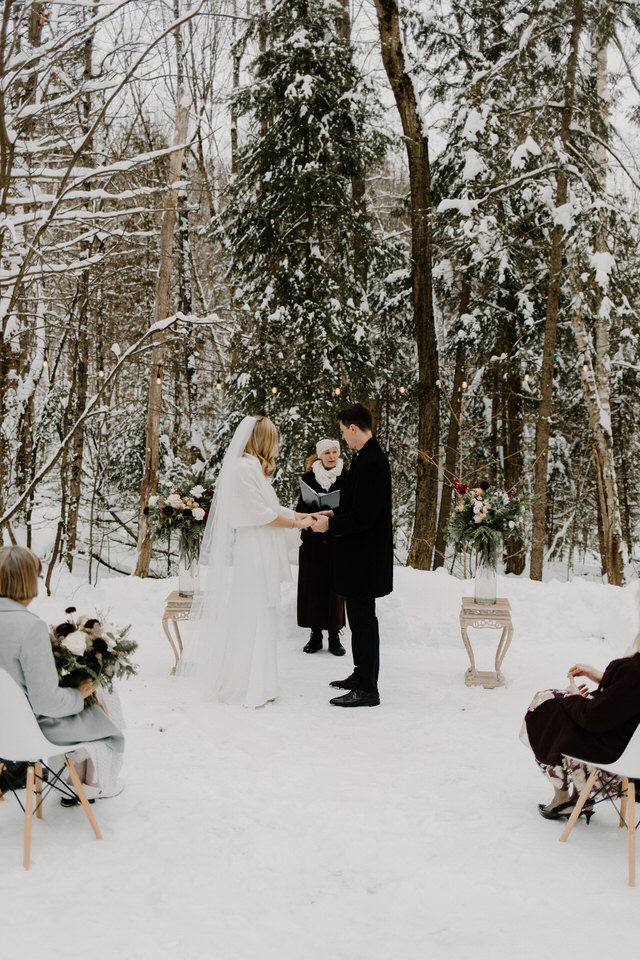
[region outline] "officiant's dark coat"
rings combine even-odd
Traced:
[[[558,765],[565,754],[596,763],[612,762],[620,757],[640,722],[640,653],[610,662],[597,689],[588,700],[578,695],[546,700],[527,714],[526,719],[529,741],[537,759],[543,764]]]
[[[338,631],[344,627],[344,598],[332,590],[334,557],[334,540],[327,534],[318,534],[309,529],[301,531],[301,543],[299,551],[299,565],[297,603],[297,626],[321,630]],[[319,483],[312,470],[306,473],[301,477],[307,485],[318,492],[323,493],[341,490],[348,474],[344,469],[327,491]],[[309,512],[309,508],[300,497],[295,509],[299,512]]]
[[[335,540],[334,587],[336,592],[346,597],[379,597],[391,593],[393,586],[393,553],[391,477],[389,463],[376,438],[372,436],[354,457],[347,477],[342,487],[340,505],[329,521],[329,531]]]

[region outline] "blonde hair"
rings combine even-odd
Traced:
[[[316,453],[309,456],[306,462],[306,472],[309,472],[312,468],[313,464],[320,459]]]
[[[42,565],[39,557],[29,549],[21,546],[14,545],[0,547],[0,595],[21,602],[33,599],[38,594],[38,578],[42,570]]]
[[[273,422],[264,416],[258,415],[250,438],[245,448],[245,453],[254,456],[260,461],[264,475],[269,476],[274,473],[276,466],[275,460],[278,450],[278,432]]]

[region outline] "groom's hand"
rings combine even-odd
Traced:
[[[328,517],[326,513],[313,515],[312,529],[314,532],[323,533],[328,530],[329,522]]]

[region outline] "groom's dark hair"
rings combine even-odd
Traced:
[[[354,403],[340,411],[337,418],[339,422],[347,426],[353,424],[361,430],[366,431],[372,431],[373,423],[371,412],[361,403]]]

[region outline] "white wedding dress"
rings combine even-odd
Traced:
[[[293,519],[294,511],[280,505],[271,483],[264,475],[258,458],[243,453],[254,419],[246,417],[237,431],[222,466],[201,555],[204,594],[194,650],[186,650],[183,672],[194,677],[206,698],[256,708],[278,697],[277,641],[280,634],[280,583],[291,579],[288,551],[290,530],[268,526],[279,514]]]

